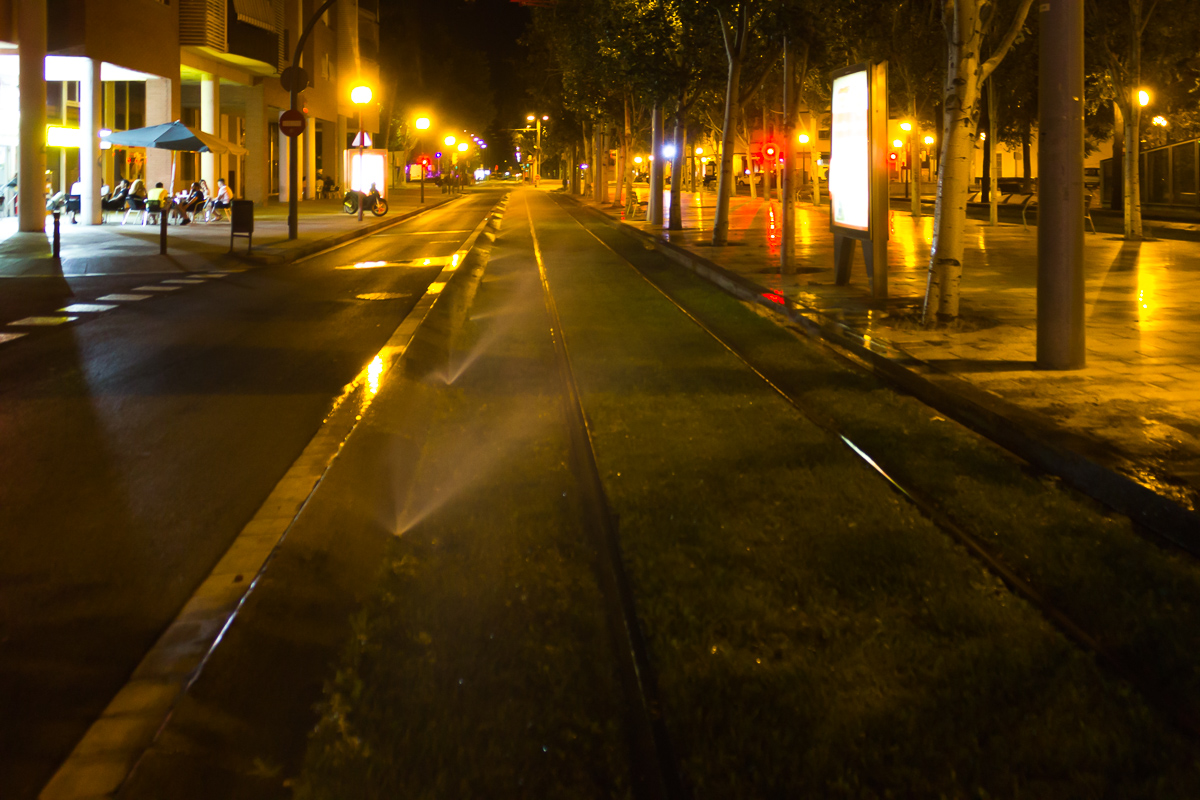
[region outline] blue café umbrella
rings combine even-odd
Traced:
[[[227,154],[235,156],[247,155],[247,149],[214,135],[192,129],[179,121],[112,133],[106,139],[112,144],[127,147],[162,149],[173,151]],[[175,175],[175,160],[172,154],[171,173],[171,191],[174,191]]]
[[[115,145],[127,147],[137,147],[189,152],[208,152],[238,156],[247,154],[246,148],[223,139],[217,136],[192,129],[180,122],[169,123],[123,131],[114,132],[107,137],[107,141]]]

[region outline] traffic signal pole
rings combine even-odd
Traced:
[[[289,177],[288,240],[298,239],[298,177],[299,141],[298,136],[291,136],[289,143]],[[317,21],[323,13],[334,5],[338,0],[327,0],[312,14],[297,42],[291,64],[299,69],[304,47]],[[298,77],[293,76],[290,91],[290,110],[297,110],[299,93],[301,89]]]

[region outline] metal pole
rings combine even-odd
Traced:
[[[364,172],[363,153],[364,147],[363,122],[363,110],[360,105],[359,116],[359,132],[358,136],[359,146],[359,159],[358,164],[360,183],[360,187],[364,180]],[[359,222],[363,222],[364,191],[359,187],[358,194],[358,213],[357,218]]]
[[[420,193],[420,202],[423,204],[425,201],[425,167],[423,163],[421,166]]]
[[[650,172],[650,189],[648,205],[648,220],[651,225],[662,226],[664,217],[663,208],[664,178],[663,159],[663,113],[661,101],[656,99],[654,103],[652,117],[652,140],[651,145],[653,156]]]
[[[53,228],[52,251],[53,258],[57,260],[60,259],[61,245],[60,218],[60,211],[53,211]]]
[[[535,186],[540,185],[541,175],[541,120],[540,116],[536,122],[536,129],[537,151],[536,157]]]
[[[9,8],[16,7],[19,42],[19,86],[20,106],[19,129],[20,161],[17,192],[19,223],[19,231],[45,233],[46,199],[46,85],[44,80],[47,49],[47,12],[45,0],[25,0]]]
[[[298,236],[298,164],[299,152],[297,136],[291,136],[288,149],[289,157],[288,240],[295,240]],[[304,46],[316,23],[323,13],[335,4],[338,0],[326,0],[310,17],[305,28],[297,42],[292,61],[293,66],[299,67]],[[294,81],[290,90],[290,108],[297,111],[299,88]]]
[[[1037,364],[1043,369],[1079,369],[1086,364],[1083,257],[1084,235],[1083,206],[1084,98],[1083,0],[1049,0],[1040,4],[1039,103],[1039,190],[1037,320]]]

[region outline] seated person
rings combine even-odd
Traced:
[[[162,182],[157,182],[154,189],[147,191],[145,211],[147,215],[159,213],[168,207],[167,199],[167,192],[164,187]]]
[[[190,215],[199,211],[204,207],[205,198],[199,182],[193,182],[188,192],[178,204],[177,202],[176,209],[182,218],[181,224],[185,225],[189,224],[191,220]]]
[[[68,194],[65,210],[71,215],[71,224],[77,224],[78,220],[77,218],[81,210],[82,181],[77,179],[73,183]]]
[[[209,203],[207,208],[210,212],[216,209],[226,209],[230,208],[232,200],[231,194],[225,182],[225,178],[219,178],[217,190],[215,195]]]

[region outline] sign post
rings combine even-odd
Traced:
[[[831,143],[829,182],[831,198],[830,225],[834,238],[836,283],[843,286],[849,283],[856,241],[861,241],[868,280],[873,298],[886,298],[888,293],[887,243],[888,239],[888,193],[886,151],[887,135],[887,62],[856,64],[833,73]]]

